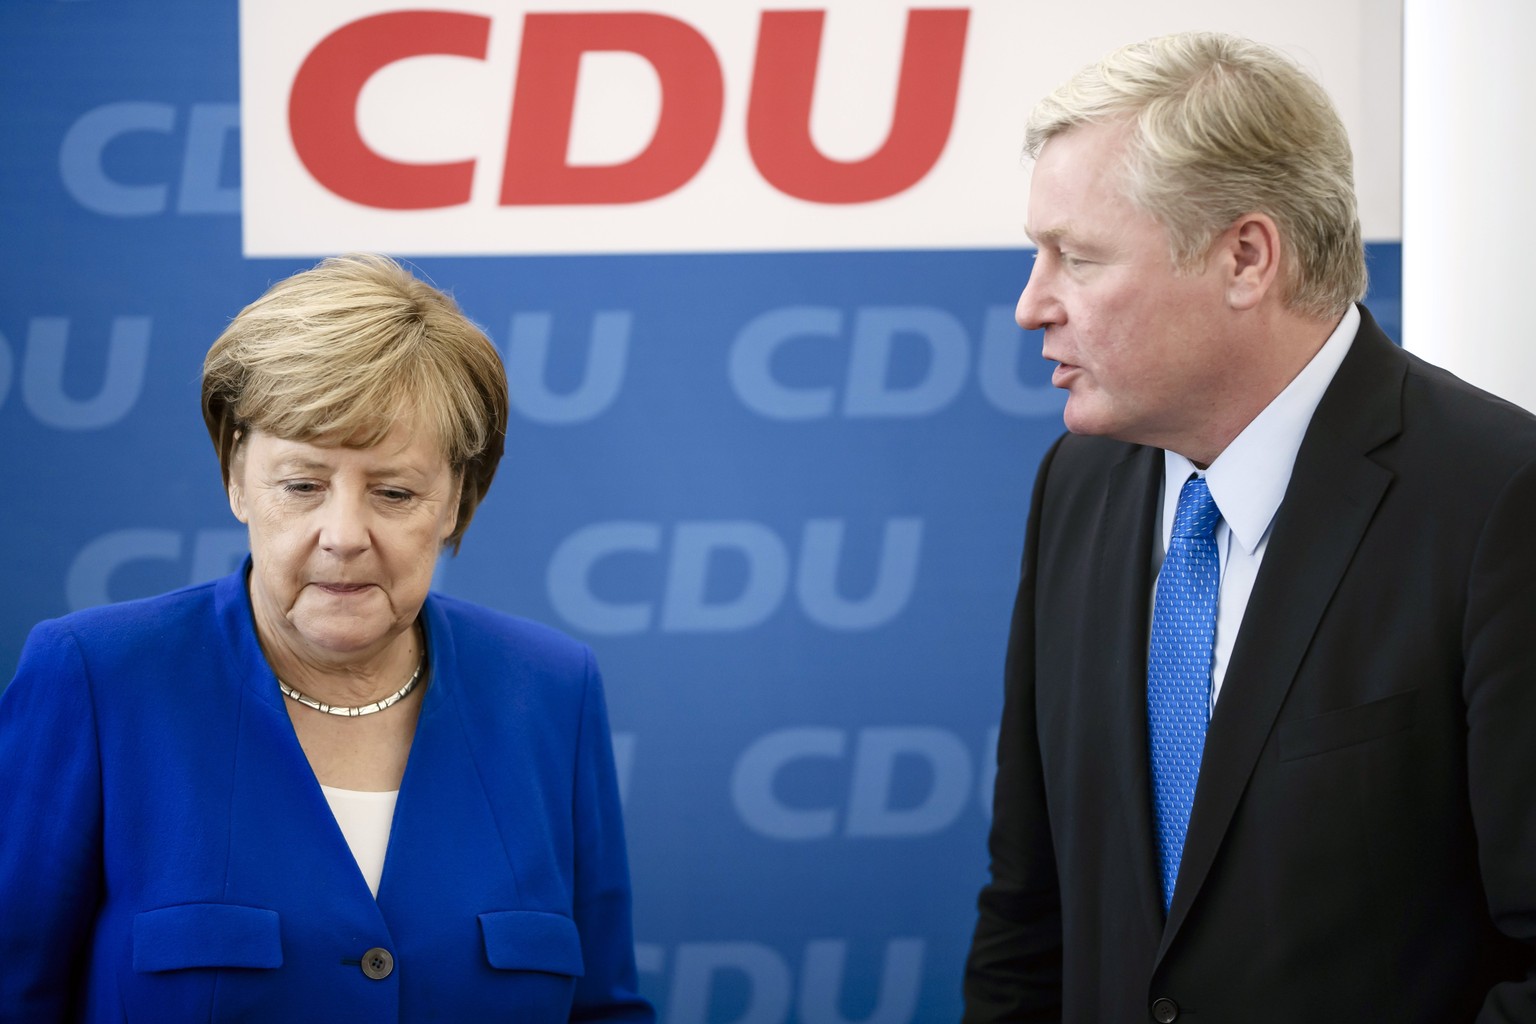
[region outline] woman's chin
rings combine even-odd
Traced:
[[[300,641],[318,658],[325,660],[345,660],[351,657],[364,657],[380,652],[400,630],[392,630],[393,623],[362,622],[355,620],[336,621],[322,619],[318,621],[300,620],[294,623]]]

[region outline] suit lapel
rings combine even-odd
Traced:
[[[295,733],[288,711],[257,637],[245,582],[250,563],[218,584],[214,603],[227,654],[227,670],[242,690],[242,705],[233,740],[233,767],[229,800],[231,837],[229,861],[229,876],[297,896],[300,905],[327,907],[337,917],[373,926],[379,922],[369,891]]]
[[[1135,447],[1110,473],[1094,549],[1094,617],[1102,621],[1104,636],[1092,643],[1083,678],[1104,695],[1103,715],[1108,729],[1108,749],[1103,753],[1113,764],[1128,835],[1138,900],[1154,935],[1163,926],[1150,800],[1146,704],[1146,649],[1150,611],[1152,545],[1163,466],[1161,450]]]
[[[1401,430],[1400,396],[1406,365],[1399,351],[1362,308],[1362,323],[1353,345],[1314,414],[1303,441],[1249,602],[1208,734],[1176,891],[1158,957],[1166,952],[1204,882],[1314,634],[1393,476],[1367,455]]]
[[[400,790],[377,901],[393,933],[404,943],[408,934],[429,935],[441,930],[445,921],[474,922],[480,912],[521,906],[513,846],[522,836],[496,817],[485,782],[487,770],[497,774],[516,802],[524,793],[540,793],[538,780],[519,776],[518,767],[525,759],[504,753],[489,764],[480,759],[466,727],[462,688],[473,671],[462,667],[445,611],[430,596],[422,614],[427,626],[432,673]],[[509,737],[509,749],[518,750],[515,739]]]
[[[385,923],[297,739],[285,706],[264,660],[250,667],[234,749],[234,770],[227,801],[229,809],[229,851],[222,899],[275,909],[283,918],[285,956],[301,961],[312,956],[319,943],[343,942],[351,949],[359,936],[385,936]],[[376,940],[357,944],[358,950],[376,944]]]

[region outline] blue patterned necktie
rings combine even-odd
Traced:
[[[1180,492],[1169,548],[1157,580],[1149,656],[1147,697],[1154,811],[1165,914],[1171,905],[1199,772],[1209,712],[1220,564],[1213,532],[1221,517],[1203,477],[1190,477]]]

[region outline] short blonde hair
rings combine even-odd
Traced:
[[[1279,225],[1288,267],[1280,295],[1288,309],[1313,317],[1337,316],[1364,294],[1367,282],[1362,238],[1353,184],[1352,153],[1346,131],[1331,101],[1318,83],[1290,59],[1265,45],[1220,33],[1195,32],[1156,38],[1121,48],[1077,74],[1036,106],[1027,125],[1025,149],[1034,158],[1051,138],[1080,125],[1124,121],[1132,127],[1123,171],[1128,199],[1162,223],[1169,233],[1174,264],[1183,270],[1198,266],[1215,237],[1246,213],[1263,212]]]
[[[504,449],[509,406],[505,372],[499,354],[484,333],[463,314],[452,298],[418,279],[392,259],[369,253],[334,257],[275,284],[234,318],[207,353],[203,367],[202,400],[204,419],[217,452],[226,488],[241,444],[253,429],[291,441],[325,440],[362,448],[379,443],[398,420],[414,416],[436,435],[448,464],[462,482],[456,526],[445,543],[456,550],[479,502],[487,492]]]

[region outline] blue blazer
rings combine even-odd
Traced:
[[[598,671],[588,649],[553,630],[434,594],[422,610],[432,668],[398,801],[377,900],[368,890],[303,753],[257,640],[242,571],[215,582],[136,602],[85,611],[38,625],[25,646],[15,680],[0,698],[0,1021],[651,1021],[654,1013],[636,992],[628,873],[608,724]]]

